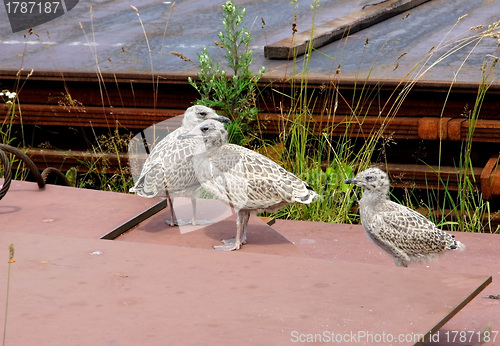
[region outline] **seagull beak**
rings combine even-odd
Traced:
[[[194,134],[190,132],[185,132],[187,133],[180,134],[178,137],[178,139],[182,139],[181,140],[189,138],[195,138],[199,135],[195,134]]]
[[[216,120],[217,120],[222,123],[231,123],[231,120],[227,117],[223,116],[219,116]]]
[[[356,184],[356,182],[355,178],[349,178],[351,179],[346,179],[344,182],[344,184]]]

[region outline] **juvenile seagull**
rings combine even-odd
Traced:
[[[394,257],[396,265],[407,267],[409,263],[427,261],[447,250],[463,250],[465,246],[454,239],[454,235],[449,234],[439,229],[430,221],[419,213],[407,207],[389,200],[388,195],[390,182],[386,173],[378,168],[373,167],[361,172],[354,178],[345,180],[344,184],[354,184],[365,189],[362,197],[359,202],[361,221],[367,234],[373,242]]]
[[[229,118],[218,115],[213,109],[200,105],[195,105],[187,109],[182,120],[182,126],[170,133],[155,146],[146,160],[139,178],[134,186],[129,190],[141,196],[151,198],[157,196],[166,196],[171,209],[171,220],[166,222],[172,226],[185,223],[176,218],[173,207],[172,201],[174,197],[182,196],[191,198],[193,213],[191,224],[196,224],[196,197],[201,187],[197,179],[191,163],[193,152],[200,144],[200,140],[195,139],[181,140],[178,139],[179,135],[188,132],[196,126],[207,119],[214,119],[221,122],[230,123]]]
[[[193,158],[193,166],[199,181],[204,188],[216,198],[233,207],[237,212],[236,231],[236,238],[222,241],[224,245],[214,246],[215,249],[228,251],[240,249],[241,245],[246,243],[247,224],[251,213],[255,213],[263,211],[275,211],[289,204],[296,202],[308,204],[317,199],[318,195],[309,185],[268,158],[256,152],[240,146],[227,143],[227,131],[221,123],[208,119],[185,135],[180,136],[185,140],[195,138],[201,138],[204,144],[199,147],[197,153]]]

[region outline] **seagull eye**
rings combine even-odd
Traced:
[[[373,176],[367,176],[366,179],[367,181],[371,181],[375,179],[374,178]]]
[[[202,112],[204,111],[200,112],[199,111],[199,115],[202,117],[205,117],[207,114],[207,112]]]
[[[208,126],[205,126],[201,127],[201,129],[202,132],[206,132],[210,129],[209,128]]]

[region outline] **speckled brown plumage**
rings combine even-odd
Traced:
[[[362,225],[370,238],[376,244],[395,258],[396,265],[406,267],[409,263],[427,261],[448,250],[463,249],[464,245],[454,239],[454,236],[439,229],[429,220],[419,213],[407,207],[389,200],[388,193],[390,183],[386,173],[378,168],[372,167],[358,174],[355,178],[346,180],[345,184],[354,184],[364,188],[364,192],[359,204]]]
[[[146,160],[142,169],[140,176],[134,186],[130,191],[135,192],[141,196],[151,198],[157,196],[168,196],[172,216],[171,225],[175,225],[179,223],[175,216],[171,200],[177,196],[190,197],[192,201],[193,211],[193,216],[192,223],[196,223],[195,212],[196,214],[196,197],[201,187],[193,169],[191,162],[195,149],[200,144],[200,140],[192,138],[185,140],[179,140],[179,135],[188,132],[196,126],[207,119],[213,119],[224,122],[230,122],[228,118],[219,115],[212,109],[201,105],[197,105],[188,108],[185,112],[181,127],[171,132],[155,146]]]
[[[238,214],[237,223],[237,234],[235,240],[225,240],[223,245],[214,248],[222,250],[238,250],[246,241],[246,231],[248,219],[251,213],[277,210],[288,204],[297,202],[307,204],[315,200],[319,195],[303,181],[268,158],[258,153],[243,147],[227,143],[227,133],[223,125],[215,121],[207,120],[195,128],[182,138],[203,138],[204,146],[199,147],[199,152],[193,158],[193,166],[199,181],[204,188],[216,198],[235,208]]]

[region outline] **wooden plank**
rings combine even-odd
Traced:
[[[336,19],[314,28],[313,33],[309,30],[298,33],[290,37],[274,43],[264,46],[264,56],[270,59],[287,59],[305,54],[311,41],[311,35],[313,48],[318,48],[342,38],[349,34],[362,30],[424,3],[430,0],[388,0],[370,6],[346,16]]]
[[[128,156],[125,152],[119,155],[116,153],[98,153],[90,151],[66,150],[40,149],[38,148],[31,148],[24,150],[41,172],[48,167],[54,167],[64,172],[75,166],[79,172],[86,171],[91,167],[95,168],[98,171],[102,171],[105,166],[106,172],[113,174],[123,172],[122,168],[128,166]],[[12,169],[16,169],[20,166],[24,167],[24,163],[15,163]]]
[[[460,169],[456,167],[448,166],[406,164],[388,163],[386,167],[393,178],[391,184],[392,187],[406,188],[410,185],[423,189],[443,189],[445,188],[452,191],[458,191],[461,185],[460,178]],[[467,172],[468,178],[479,185],[480,177],[483,169],[478,166]]]
[[[6,118],[6,123],[30,125],[31,124],[39,126],[65,126],[105,128],[112,128],[121,127],[131,129],[140,130],[164,120],[173,118],[183,114],[186,109],[174,108],[157,108],[157,109],[142,107],[118,107],[86,106],[66,107],[68,106],[37,104],[22,104],[21,108],[23,113],[23,118],[15,117],[11,120]],[[6,105],[0,104],[0,111],[7,113],[8,109]],[[179,127],[181,122],[179,119]]]
[[[485,199],[489,199],[493,196],[500,195],[500,179],[499,160],[499,154],[492,156],[483,169],[480,176],[481,186],[481,191]]]
[[[375,116],[369,115],[361,117],[340,114],[336,115],[315,115],[309,121],[309,129],[318,134],[327,131],[336,136],[342,136],[347,135],[351,137],[370,137],[383,127],[383,133],[397,139],[406,139],[410,140],[421,139],[427,140],[434,139],[439,139],[453,141],[467,141],[470,123],[462,118],[446,118],[446,126],[438,126],[443,123],[439,117],[418,118],[414,116],[403,116],[402,114],[392,117]],[[478,119],[474,126],[473,142],[500,143],[500,120],[490,120]],[[276,134],[285,129],[289,120],[291,124],[296,121],[292,116],[284,118],[281,114],[260,112],[258,116],[259,121],[266,125],[260,130],[268,134]],[[434,126],[428,126],[431,122]]]

